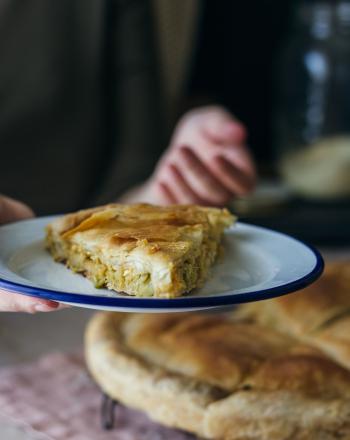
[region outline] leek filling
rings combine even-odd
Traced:
[[[155,291],[152,281],[152,274],[148,272],[135,271],[131,265],[121,264],[117,266],[108,265],[102,262],[98,256],[92,255],[80,246],[76,244],[72,244],[64,248],[58,248],[54,241],[49,239],[48,245],[56,260],[61,261],[65,260],[67,266],[76,273],[81,273],[89,279],[93,283],[96,288],[106,287],[110,289],[131,294],[137,290],[139,296],[158,296],[171,297],[166,292],[160,293]],[[180,262],[173,270],[171,276],[172,282],[180,286],[183,292],[187,292],[202,284],[206,276],[207,271],[216,258],[218,246],[214,239],[209,238],[198,250],[185,260]]]

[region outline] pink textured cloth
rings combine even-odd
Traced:
[[[163,427],[151,421],[142,413],[128,409],[120,405],[115,407],[115,428],[110,431],[103,430],[101,426],[100,409],[102,397],[101,392],[88,375],[81,355],[51,354],[34,363],[8,368],[0,369],[0,418],[19,426],[35,439],[46,440],[185,440],[195,439],[192,435]]]

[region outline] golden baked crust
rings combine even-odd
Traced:
[[[350,261],[341,261],[327,264],[323,275],[318,281],[298,293],[262,302],[248,304],[241,306],[238,312],[239,317],[254,321],[286,333],[322,350],[350,370]]]
[[[307,337],[311,344],[321,349],[346,368],[350,369],[350,315],[343,316],[333,321],[316,333],[308,336]]]
[[[281,331],[285,331],[294,335],[304,335],[318,330],[332,321],[345,314],[350,314],[350,262],[345,262],[330,263],[326,265],[324,273],[320,279],[306,288],[298,292],[291,295],[282,296],[278,298],[261,302],[250,303],[240,307],[239,313],[241,317],[249,317],[257,321],[268,325]]]
[[[286,335],[253,323],[232,322],[222,316],[191,314],[144,315],[136,314],[101,313],[96,315],[88,325],[85,344],[87,364],[92,375],[103,390],[113,398],[127,405],[144,411],[153,419],[166,425],[187,430],[205,438],[230,440],[350,439],[350,372],[340,366],[317,349],[300,343]]]
[[[106,286],[110,289],[139,296],[176,297],[201,285],[216,257],[223,231],[234,222],[234,218],[226,209],[209,208],[187,205],[181,205],[162,207],[143,204],[131,205],[112,204],[101,207],[82,211],[59,218],[47,227],[47,247],[57,261],[65,261],[72,270],[84,273],[98,287]]]
[[[263,329],[259,326],[248,325],[244,323],[233,323],[218,317],[197,314],[192,316],[170,315],[140,315],[136,314],[128,317],[123,327],[124,342],[137,354],[157,365],[168,368],[174,372],[182,374],[221,388],[228,391],[234,390],[256,367],[262,360],[288,350],[288,344],[286,338],[268,329]]]

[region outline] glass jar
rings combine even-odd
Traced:
[[[346,198],[350,196],[350,1],[308,1],[304,0],[296,6],[295,22],[279,62],[278,71],[276,109],[274,121],[276,151],[278,160],[278,169],[283,179],[294,192],[304,197],[314,199],[323,199]]]

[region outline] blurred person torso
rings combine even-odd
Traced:
[[[106,201],[148,176],[165,146],[162,118],[161,92],[158,61],[163,61],[154,45],[155,29],[152,8],[157,3],[146,0],[4,0],[0,6],[0,144],[1,158],[0,191],[30,204],[40,214],[73,210],[93,203]],[[177,19],[183,29],[173,20],[173,28],[160,28],[159,40],[166,42],[165,33],[171,34],[169,41],[177,41],[181,60],[177,68],[172,58],[166,72],[179,74],[170,76],[173,86],[168,88],[178,99],[170,103],[179,109],[184,96],[204,96],[226,106],[246,124],[251,135],[249,141],[258,158],[269,158],[269,122],[272,82],[272,61],[287,20],[290,1],[258,0],[250,2],[222,0],[216,2],[208,0],[159,0],[158,4],[169,5],[157,18],[175,16],[174,7],[179,9]],[[186,25],[189,47],[178,45]],[[181,19],[181,14],[187,14],[187,22]],[[181,68],[181,62],[187,64],[187,68]]]

